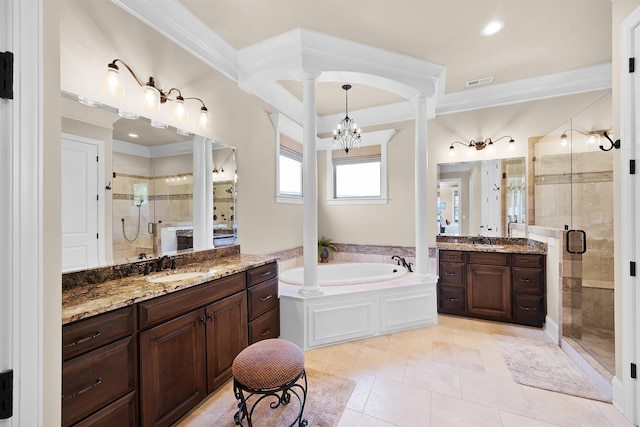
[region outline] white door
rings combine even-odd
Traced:
[[[96,140],[64,134],[62,138],[62,177],[61,181],[62,203],[62,272],[67,271],[95,267],[100,265],[102,237],[100,235],[100,224],[103,194],[99,185],[100,179],[101,154],[102,142]]]

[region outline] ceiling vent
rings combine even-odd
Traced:
[[[480,85],[489,83],[493,81],[493,77],[488,77],[484,78],[467,81],[465,86],[468,87],[472,87]]]

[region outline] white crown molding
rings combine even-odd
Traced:
[[[184,141],[156,146],[149,147],[124,141],[115,139],[113,139],[112,150],[114,152],[146,158],[152,158],[165,157],[193,153],[193,141]]]
[[[444,66],[405,55],[322,33],[302,28],[298,28],[262,41],[238,51],[239,86],[254,94],[262,84],[280,80],[300,80],[304,72],[313,72],[320,75],[318,81],[350,81],[356,83],[380,88],[409,99],[421,93],[429,96],[440,95],[444,84],[445,70]]]
[[[178,1],[174,0],[161,2],[152,0],[111,0],[116,4],[163,35],[217,70],[233,81],[237,81],[237,50]]]
[[[487,86],[448,94],[441,98],[436,108],[437,115],[447,114],[511,104],[605,89],[610,89],[612,85],[612,67],[611,62],[599,65],[558,73]]]
[[[147,158],[151,158],[151,155],[149,147],[131,143],[117,139],[113,139],[112,144],[112,151],[117,153],[130,155],[140,157]]]
[[[301,125],[292,120],[288,117],[281,113],[276,113],[269,115],[275,128],[278,133],[281,133],[286,135],[295,141],[302,143],[303,139],[303,129]]]

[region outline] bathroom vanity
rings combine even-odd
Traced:
[[[438,312],[520,324],[539,327],[543,326],[546,314],[545,289],[545,272],[546,256],[539,247],[522,245],[481,245],[465,243],[439,243],[439,278],[437,286],[438,298]]]
[[[280,333],[277,265],[273,259],[239,254],[223,258],[191,264],[189,268],[158,273],[156,277],[169,277],[174,274],[194,272],[202,274],[193,278],[152,282],[139,275],[83,286],[74,286],[63,291],[63,310],[62,425],[87,426],[169,426],[231,377],[231,365],[236,355],[249,344],[268,338],[278,337]]]

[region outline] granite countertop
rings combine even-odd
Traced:
[[[253,255],[241,254],[236,254],[210,260],[204,260],[184,265],[178,265],[177,270],[167,270],[146,276],[142,275],[136,275],[102,282],[79,285],[67,289],[63,288],[62,295],[62,325],[124,307],[146,300],[202,284],[217,279],[238,273],[273,262],[276,258]],[[148,281],[148,277],[154,277],[192,271],[202,272],[203,276],[189,279],[166,282],[153,283]]]
[[[481,244],[461,243],[441,242],[437,242],[437,248],[441,250],[453,250],[464,251],[485,252],[508,253],[533,254],[545,254],[546,250],[542,248],[516,244],[499,244],[493,245]]]

